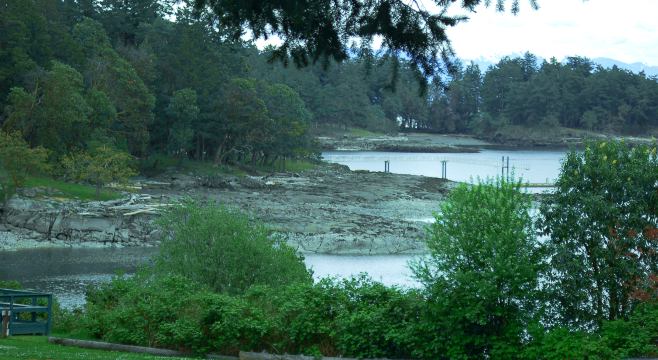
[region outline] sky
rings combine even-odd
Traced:
[[[449,29],[448,34],[457,56],[466,61],[474,60],[495,63],[502,57],[520,55],[528,51],[544,59],[554,58],[561,60],[569,56],[582,56],[590,58],[609,58],[628,63],[642,63],[649,66],[658,66],[658,0],[537,0],[540,7],[537,11],[532,9],[528,0],[520,0],[521,12],[515,16],[509,12],[497,12],[493,6],[488,8],[481,6],[477,9],[477,13],[468,13],[454,4],[451,13],[469,16],[469,20]],[[261,49],[267,44],[280,45],[279,38],[271,38],[267,41],[258,38],[256,45]],[[433,0],[420,0],[419,2],[432,12]],[[507,0],[508,7],[512,0]]]
[[[554,57],[560,60],[568,56],[578,55],[590,58],[605,57],[629,63],[638,62],[653,66],[658,65],[658,0],[538,0],[540,9],[534,11],[527,0],[521,0],[521,12],[515,16],[509,12],[503,13],[496,12],[494,8],[479,7],[476,14],[470,14],[470,19],[449,30],[449,36],[458,57],[468,60],[483,59],[494,62],[506,55],[523,54],[526,50],[546,59]],[[432,0],[423,0],[426,4]]]

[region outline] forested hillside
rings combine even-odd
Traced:
[[[315,152],[310,133],[352,127],[387,132],[403,129],[450,133],[471,133],[485,137],[511,124],[540,129],[559,126],[617,133],[640,133],[658,125],[658,82],[653,78],[616,68],[605,69],[584,58],[574,57],[563,63],[552,60],[540,64],[531,53],[521,58],[505,58],[487,70],[473,65],[457,66],[457,71],[425,89],[418,80],[419,72],[403,59],[354,46],[349,59],[341,64],[320,62],[301,69],[270,61],[272,49],[259,50],[250,42],[235,42],[209,13],[197,13],[175,1],[137,0],[6,0],[0,12],[0,124],[6,132],[18,131],[31,147],[41,146],[49,150],[50,162],[59,163],[64,156],[105,147],[141,158],[156,154],[213,161],[217,164],[243,162],[266,164],[283,157],[305,157]]]
[[[312,125],[353,126],[386,131],[395,129],[395,118],[413,119],[425,108],[425,100],[419,96],[418,82],[404,63],[395,65],[384,58],[373,61],[373,54],[361,54],[355,49],[353,59],[342,64],[318,64],[300,70],[293,66],[285,67],[279,62],[269,63],[269,49],[261,52],[248,42],[230,42],[207,14],[192,14],[191,9],[165,1],[143,0],[62,1],[58,0],[9,0],[0,12],[0,123],[5,131],[19,131],[31,147],[44,146],[55,161],[68,154],[105,146],[143,158],[153,153],[212,160],[218,163],[241,161],[271,162],[280,157],[306,156],[313,151],[309,131]],[[392,66],[400,67],[401,71],[391,72]],[[388,65],[370,66],[380,62]]]
[[[504,58],[497,64],[484,71],[472,64],[453,77],[448,89],[431,102],[427,122],[415,124],[419,128],[431,129],[441,132],[473,132],[479,135],[493,132],[508,125],[516,125],[543,128],[561,126],[572,128],[624,134],[639,134],[658,125],[658,83],[655,77],[647,77],[644,73],[636,74],[616,67],[604,68],[583,57],[571,57],[561,63],[554,59],[540,63],[534,55],[527,53],[524,57]]]

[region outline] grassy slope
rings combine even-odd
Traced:
[[[303,160],[285,160],[285,171],[290,172],[301,172],[307,170],[313,169],[316,165],[309,161]],[[253,167],[258,171],[262,172],[283,171],[283,164],[282,160],[278,160],[271,166],[259,166]]]
[[[62,193],[55,196],[62,196],[60,197],[84,200],[103,200],[103,201],[116,199],[121,197],[121,194],[111,191],[105,189],[100,192],[100,199],[96,199],[96,192],[95,187],[81,184],[70,183],[45,177],[29,177],[24,186],[28,188],[42,187],[54,189]]]
[[[170,168],[172,168],[202,176],[209,176],[219,174],[243,176],[246,175],[259,175],[283,170],[282,160],[279,160],[271,166],[245,164],[236,166],[234,165],[223,165],[217,166],[210,161],[180,160],[170,157],[162,155],[156,155],[149,159],[143,170],[147,176],[160,174]],[[285,163],[285,171],[292,172],[299,172],[312,169],[317,165],[312,162],[305,160],[298,160],[287,160]]]
[[[346,137],[356,138],[359,137],[377,137],[387,134],[383,131],[374,131],[361,128],[351,127],[345,128],[329,127],[325,126],[323,127],[313,128],[311,132],[313,136],[325,136],[337,138]],[[395,128],[393,132],[397,132],[397,128]]]
[[[87,201],[94,201],[98,200],[105,201],[117,199],[123,197],[120,193],[107,189],[101,190],[100,197],[96,198],[96,190],[94,186],[66,182],[43,176],[29,176],[24,185],[25,188],[42,188],[56,190],[52,191],[45,190],[45,193],[50,196]],[[254,166],[246,165],[238,167],[236,166],[216,166],[210,162],[193,161],[189,160],[180,161],[170,158],[160,157],[157,172],[161,172],[167,167],[175,167],[181,170],[199,175],[228,174],[241,176],[249,174],[264,174],[282,170],[282,166],[281,161],[277,161],[273,166]],[[288,160],[285,164],[285,171],[292,172],[300,172],[314,168],[317,165],[307,160]],[[3,198],[2,188],[0,188],[0,199]]]
[[[159,357],[155,356],[120,352],[113,352],[101,350],[92,350],[51,344],[47,342],[47,338],[40,336],[16,336],[4,339],[0,339],[0,360],[29,359],[70,360],[76,359],[95,360],[112,360],[116,359],[127,360],[166,359],[184,359],[186,358],[166,357]]]

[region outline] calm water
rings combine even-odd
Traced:
[[[157,248],[104,248],[102,249],[35,249],[0,252],[0,280],[17,280],[26,288],[53,293],[64,307],[74,308],[84,305],[85,288],[109,281],[118,272],[133,273],[139,265],[149,263],[151,257],[157,252]],[[374,256],[353,256],[309,255],[305,257],[307,266],[313,270],[316,279],[329,276],[343,278],[363,272],[368,272],[373,279],[389,285],[412,286],[416,285],[406,264],[413,257],[406,255]]]
[[[465,153],[443,154],[383,152],[353,152],[329,151],[322,154],[324,160],[345,165],[354,170],[384,171],[384,161],[390,161],[390,169],[391,173],[421,175],[435,177],[441,177],[441,161],[447,161],[447,178],[454,181],[469,181],[473,179],[500,176],[502,157],[509,157],[510,174],[514,172],[517,177],[521,177],[525,182],[536,183],[553,183],[559,174],[561,160],[565,155],[565,151],[555,151],[515,150],[511,151],[497,150],[483,150],[479,153]]]
[[[87,286],[93,286],[110,280],[117,271],[132,273],[139,265],[144,264],[158,251],[154,248],[106,248],[102,249],[37,249],[8,252],[0,252],[0,280],[18,280],[25,287],[53,293],[65,307],[71,308],[84,305],[84,291]],[[469,181],[478,177],[498,176],[501,172],[501,156],[510,156],[510,167],[526,181],[533,183],[553,182],[559,173],[560,161],[564,155],[564,151],[512,151],[484,150],[480,153],[468,154],[434,154],[367,152],[324,152],[323,156],[325,160],[346,165],[355,170],[383,171],[385,159],[390,161],[390,172],[439,177],[441,173],[441,161],[446,159],[448,179],[458,181]],[[313,270],[316,279],[328,276],[343,278],[366,271],[373,279],[389,285],[418,286],[406,264],[414,257],[408,255],[362,256],[310,255],[306,257],[307,266]]]
[[[118,270],[127,273],[133,273],[138,265],[146,263],[158,249],[152,248],[112,248],[90,249],[32,249],[0,252],[0,280],[17,280],[26,288],[53,293],[64,307],[70,308],[80,306],[84,303],[84,293],[87,286],[94,285],[109,281]]]

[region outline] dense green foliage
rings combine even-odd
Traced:
[[[658,312],[658,277],[653,269],[656,237],[655,208],[655,153],[652,147],[631,148],[622,143],[591,144],[584,153],[572,152],[564,163],[556,194],[543,199],[540,226],[550,237],[539,241],[531,216],[531,196],[521,192],[521,182],[496,180],[455,187],[427,230],[428,255],[411,266],[423,286],[419,290],[383,286],[364,277],[347,280],[324,279],[313,283],[300,258],[282,242],[268,238],[267,231],[244,216],[219,207],[192,205],[173,209],[161,225],[166,237],[154,267],[144,268],[135,277],[117,277],[111,282],[89,292],[85,312],[78,315],[84,334],[72,328],[69,316],[60,330],[117,342],[182,349],[195,353],[217,352],[231,355],[243,350],[331,355],[365,358],[464,359],[609,359],[657,355]],[[599,292],[604,294],[604,316],[594,304]],[[604,271],[597,273],[592,270],[595,261],[605,262]],[[579,260],[590,246],[597,258]],[[628,287],[617,292],[629,296],[614,299],[614,286]],[[608,231],[606,216],[612,216],[615,232]],[[615,252],[622,242],[636,248]],[[592,242],[598,235],[609,237],[606,242]],[[609,316],[612,306],[620,306],[616,316]],[[620,198],[621,204],[608,203]]]
[[[92,149],[90,153],[83,152],[66,155],[61,160],[67,178],[71,180],[86,181],[94,185],[96,189],[96,197],[100,198],[101,189],[106,185],[112,182],[125,183],[129,177],[137,175],[133,168],[131,156],[124,152],[118,151],[107,146],[101,146],[96,148]]]
[[[400,128],[444,132],[469,132],[491,138],[509,126],[547,127],[561,126],[604,131],[641,131],[657,126],[658,86],[655,79],[621,70],[596,67],[588,59],[570,58],[562,64],[552,60],[539,65],[533,55],[514,59],[506,58],[485,72],[474,65],[454,64],[454,72],[434,80],[447,86],[430,86],[424,94],[419,91],[419,74],[436,67],[436,53],[425,52],[447,47],[446,39],[440,36],[453,19],[440,16],[432,19],[401,2],[375,1],[356,8],[355,0],[344,1],[345,9],[332,2],[318,2],[298,8],[269,1],[255,3],[203,1],[173,6],[171,1],[139,0],[104,0],[82,1],[39,0],[11,1],[0,11],[0,126],[6,131],[20,131],[31,147],[41,146],[51,151],[50,161],[58,172],[63,157],[105,146],[133,155],[142,160],[162,154],[178,158],[211,161],[216,165],[248,163],[252,166],[272,166],[283,159],[312,157],[316,151],[310,133],[352,127],[387,132]],[[250,43],[234,37],[232,25],[246,25],[259,34],[281,34],[286,45],[259,51]],[[306,55],[309,65],[301,68],[268,62],[273,57],[303,61]],[[352,34],[357,28],[363,43],[349,44],[341,36],[330,46],[332,34]],[[379,33],[386,38],[381,51],[373,51],[368,40]],[[339,17],[328,23],[313,23],[312,28],[287,27],[335,15]],[[337,23],[337,19],[356,14],[364,23]],[[475,9],[481,1],[470,1],[460,4],[467,12]],[[439,21],[436,29],[415,27]],[[320,65],[313,61],[329,55]],[[318,27],[329,31],[323,35],[317,32]],[[217,16],[225,21],[217,28]],[[397,33],[406,24],[404,35]],[[441,2],[442,8],[454,2]]]
[[[640,132],[658,126],[658,84],[655,79],[616,68],[604,69],[578,57],[538,64],[534,55],[505,59],[483,72],[476,65],[456,66],[445,87],[435,86],[419,93],[418,76],[432,74],[438,66],[436,49],[449,52],[443,30],[457,20],[445,17],[430,18],[399,1],[317,1],[308,6],[287,8],[291,2],[196,1],[197,12],[186,6],[173,7],[170,1],[138,0],[9,0],[0,7],[0,173],[3,197],[14,187],[30,181],[29,174],[46,169],[46,159],[62,177],[93,183],[98,191],[106,182],[123,180],[134,173],[128,164],[133,157],[156,164],[163,154],[184,165],[190,159],[226,164],[276,166],[291,158],[303,161],[314,156],[311,131],[355,127],[375,131],[392,131],[397,128],[446,132],[467,132],[493,137],[510,126],[550,129],[559,126],[601,131]],[[364,279],[314,283],[295,251],[248,217],[221,208],[191,205],[172,209],[161,225],[165,238],[155,268],[90,291],[83,324],[93,336],[112,341],[177,348],[200,353],[211,351],[235,354],[240,349],[363,357],[442,358],[614,358],[657,354],[657,165],[655,146],[630,148],[623,143],[592,144],[582,153],[572,152],[564,162],[556,193],[543,201],[540,228],[548,237],[545,254],[536,239],[529,212],[530,201],[513,182],[483,183],[455,188],[428,231],[429,257],[413,268],[425,287],[417,292],[392,288]],[[230,25],[247,25],[258,34],[283,34],[285,45],[260,51],[235,37]],[[298,69],[268,62],[273,56],[306,64],[326,56],[336,59]],[[384,34],[384,52],[373,53],[368,39]],[[366,41],[349,48],[345,40],[355,33]],[[231,21],[220,28],[216,16],[232,15]],[[357,22],[339,22],[354,11]],[[470,11],[480,0],[461,2]]]
[[[650,276],[658,273],[658,194],[656,187],[658,176],[658,159],[656,155],[656,144],[632,147],[622,142],[588,143],[584,153],[570,152],[563,163],[556,193],[544,202],[541,209],[543,233],[550,235],[549,245],[552,270],[550,280],[556,300],[554,307],[560,323],[579,326],[600,326],[604,320],[626,319],[640,299],[637,297],[649,287]]]
[[[13,194],[17,187],[24,185],[29,175],[34,173],[47,171],[49,167],[47,163],[48,151],[42,147],[32,148],[25,142],[20,132],[5,132],[0,130],[0,201],[4,204]]]
[[[548,331],[536,325],[528,328],[528,336],[520,344],[508,337],[490,337],[490,344],[496,345],[489,354],[466,351],[467,347],[455,346],[463,333],[453,333],[465,320],[452,317],[442,320],[446,313],[435,313],[435,299],[428,298],[420,292],[388,287],[364,278],[340,281],[325,279],[314,284],[292,284],[281,287],[256,286],[239,295],[220,294],[206,290],[179,276],[151,277],[143,273],[131,278],[121,277],[88,292],[86,312],[82,318],[59,331],[72,331],[80,336],[80,325],[90,336],[113,342],[164,347],[199,353],[236,354],[239,350],[364,358],[463,359],[598,359],[619,359],[631,356],[655,356],[658,352],[654,339],[658,328],[656,301],[643,304],[626,320],[605,321],[601,332],[572,331],[558,327]]]
[[[529,359],[555,360],[562,359],[594,359],[598,360],[654,357],[658,355],[658,348],[655,342],[656,334],[658,334],[658,304],[655,300],[658,294],[654,294],[653,301],[640,304],[626,320],[604,321],[599,332],[574,331],[563,327],[556,327],[547,332],[538,328],[530,331],[534,340],[525,347],[523,355]]]
[[[354,126],[382,131],[395,130],[399,117],[408,122],[421,114],[426,100],[418,94],[418,78],[412,65],[389,54],[374,54],[353,49],[354,56],[340,64],[333,62],[327,67],[316,65],[302,69],[267,63],[274,50],[259,51],[250,43],[232,40],[224,28],[217,28],[211,15],[204,11],[193,14],[191,8],[153,0],[97,1],[30,0],[9,2],[0,14],[0,109],[0,126],[7,131],[20,130],[31,147],[42,146],[52,152],[51,161],[57,168],[62,157],[73,153],[88,152],[100,146],[111,147],[142,159],[161,153],[181,159],[211,160],[218,164],[247,162],[260,166],[273,164],[283,159],[312,157],[316,151],[309,133],[314,128]]]
[[[562,62],[552,59],[539,63],[534,55],[527,53],[524,57],[504,58],[497,64],[487,69],[481,69],[472,63],[455,75],[445,91],[437,90],[430,104],[430,115],[426,120],[412,124],[411,128],[426,129],[442,132],[459,132],[470,131],[477,135],[494,138],[498,130],[503,131],[509,126],[535,127],[549,129],[557,126],[598,131],[629,133],[639,133],[658,126],[658,83],[655,77],[649,77],[642,73],[636,74],[616,67],[604,69],[585,58],[571,57]]]
[[[280,238],[268,236],[268,231],[263,225],[243,214],[215,205],[204,206],[192,203],[170,209],[159,221],[163,236],[159,255],[156,260],[158,271],[182,275],[196,283],[204,285],[216,291],[226,293],[241,293],[253,285],[269,285],[274,287],[290,283],[308,283],[312,281],[311,274],[307,271],[302,258]]]
[[[435,216],[435,221],[428,229],[428,257],[413,267],[415,275],[426,287],[433,322],[427,321],[435,331],[431,331],[427,343],[436,349],[428,347],[424,357],[475,358],[487,357],[512,359],[519,356],[530,321],[536,320],[539,289],[538,282],[542,263],[542,253],[533,230],[533,223],[529,213],[531,207],[530,198],[521,192],[520,183],[497,180],[468,185],[464,184],[454,188]]]
[[[384,286],[365,279],[342,281],[324,280],[315,284],[293,284],[280,287],[256,286],[239,295],[218,294],[204,290],[190,283],[187,279],[175,276],[152,278],[142,274],[132,278],[118,278],[97,290],[91,291],[88,296],[86,327],[93,335],[108,341],[185,349],[198,353],[215,352],[233,355],[242,350],[334,355],[370,358],[386,356],[411,357],[413,339],[413,327],[423,306],[422,298],[418,294]]]

